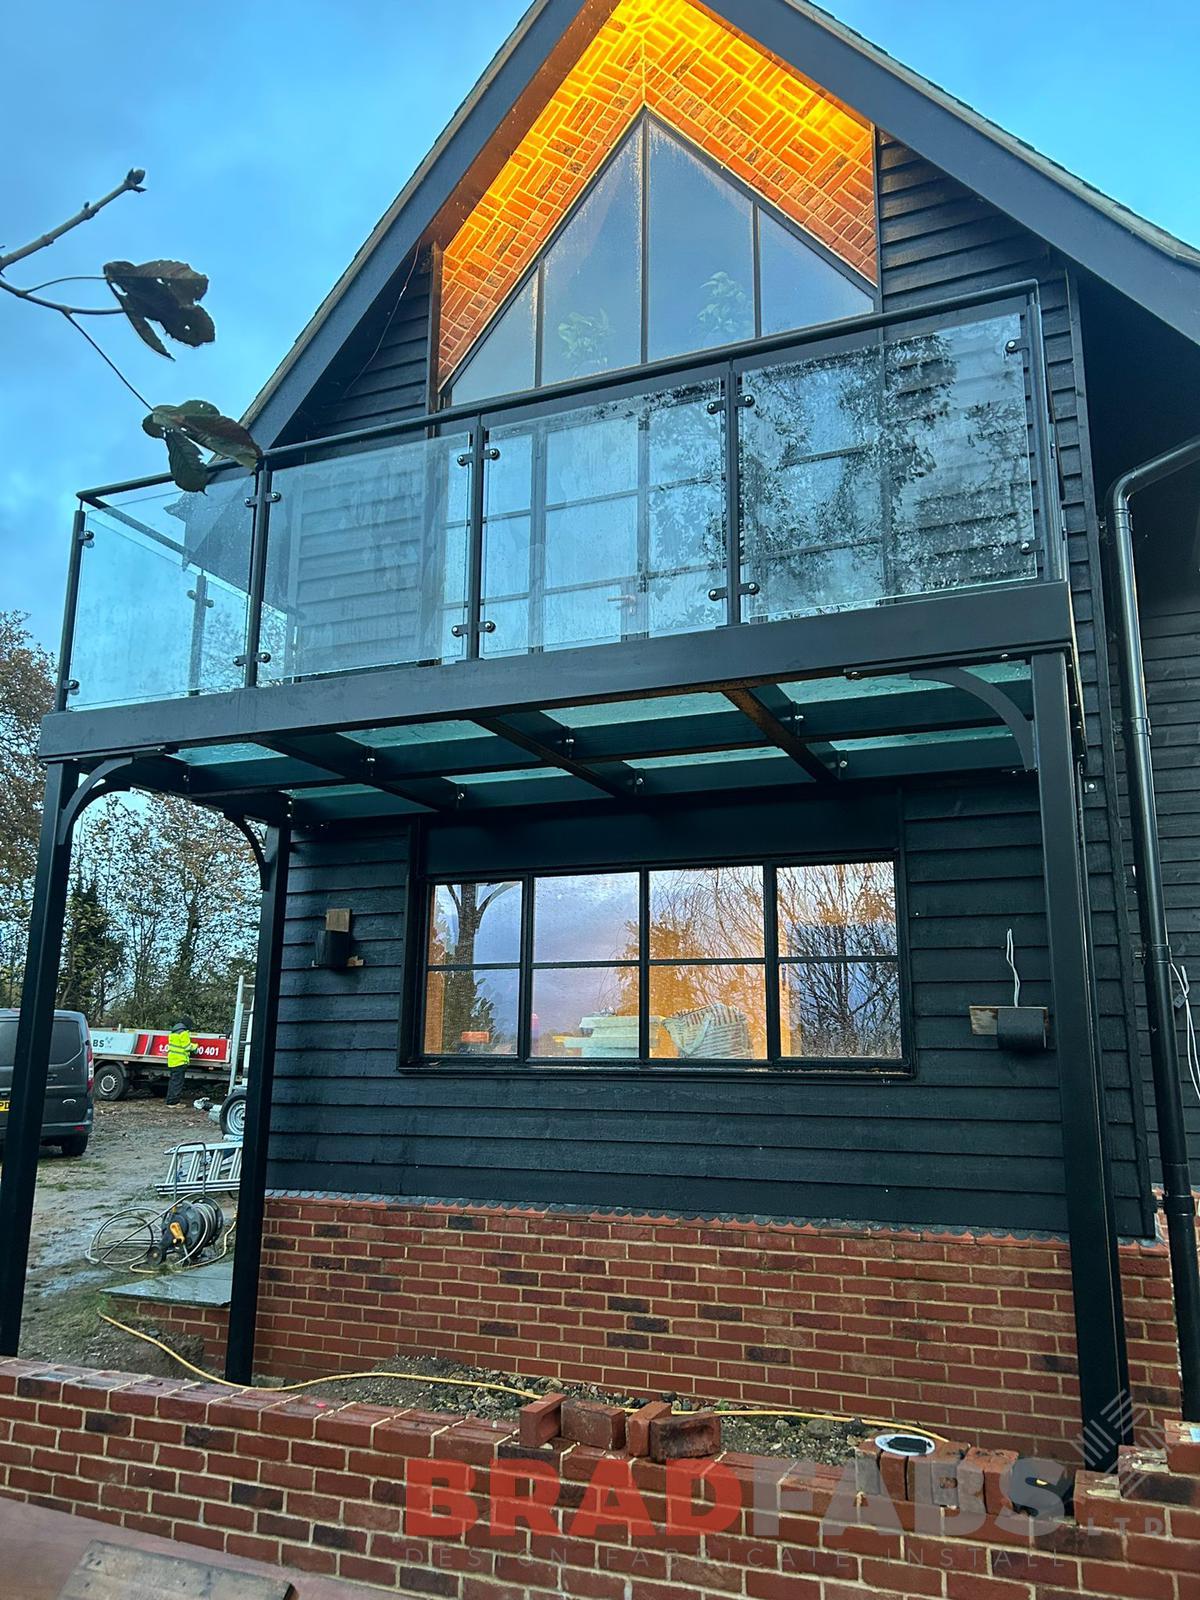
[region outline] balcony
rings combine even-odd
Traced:
[[[86,495],[74,562],[61,703],[79,711],[270,687],[378,669],[454,663],[622,644],[901,604],[922,596],[1028,585],[1064,576],[1061,518],[1046,489],[1053,477],[1035,291],[1020,288],[997,299],[950,302],[922,316],[879,314],[758,345],[418,419],[393,427],[270,451],[257,477],[217,468],[205,494],[185,494],[163,479]]]

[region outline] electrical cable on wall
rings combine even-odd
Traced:
[[[1171,974],[1178,991],[1175,1003],[1177,1009],[1183,1009],[1185,1020],[1185,1049],[1189,1077],[1196,1096],[1200,1101],[1200,1048],[1198,1044],[1196,1027],[1190,999],[1190,985],[1186,968],[1172,961],[1170,967]]]
[[[1007,930],[1005,957],[1008,966],[1012,974],[1014,983],[1013,1004],[1014,1009],[1020,1005],[1021,980],[1015,964],[1015,945],[1013,928]]]

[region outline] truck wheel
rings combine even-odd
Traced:
[[[94,1088],[96,1098],[106,1101],[118,1101],[125,1097],[128,1090],[128,1078],[124,1068],[119,1062],[102,1063],[96,1070]]]
[[[223,1102],[220,1112],[220,1125],[223,1135],[235,1139],[241,1139],[244,1133],[246,1090],[234,1090]]]
[[[90,1136],[86,1133],[71,1136],[58,1142],[64,1156],[70,1158],[82,1157],[88,1148]]]

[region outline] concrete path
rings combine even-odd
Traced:
[[[0,1499],[0,1549],[3,1553],[3,1574],[0,1585],[3,1600],[59,1600],[60,1592],[93,1539],[137,1550],[160,1553],[201,1562],[221,1569],[291,1580],[297,1600],[379,1600],[381,1589],[346,1583],[245,1560],[191,1545],[142,1534],[10,1500]],[[408,1591],[389,1590],[390,1595],[412,1594]]]

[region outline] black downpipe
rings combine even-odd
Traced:
[[[1119,478],[1109,492],[1107,529],[1116,565],[1116,621],[1119,632],[1119,668],[1123,698],[1123,727],[1152,1067],[1181,1374],[1182,1414],[1185,1421],[1200,1422],[1200,1273],[1195,1226],[1195,1204],[1189,1171],[1176,1027],[1171,994],[1171,956],[1164,895],[1151,747],[1151,732],[1142,653],[1130,502],[1134,494],[1200,462],[1199,436],[1136,467]]]

